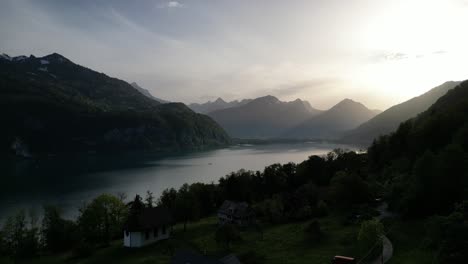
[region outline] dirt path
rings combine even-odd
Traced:
[[[379,264],[386,263],[393,255],[393,245],[386,235],[384,235],[382,239],[383,241],[383,247],[382,254],[376,259],[375,260],[370,262],[370,264]],[[381,214],[377,217],[380,221],[384,218],[391,217],[395,216],[390,212],[388,210],[388,204],[386,203],[381,204],[377,209],[380,213]]]

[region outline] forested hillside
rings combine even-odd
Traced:
[[[126,82],[75,64],[59,54],[52,54],[41,58],[20,56],[12,58],[7,56],[0,57],[0,111],[1,119],[4,125],[0,135],[0,153],[15,153],[25,155],[32,153],[45,153],[132,149],[156,149],[189,148],[228,144],[229,138],[222,128],[208,117],[194,112],[181,103],[163,104],[143,95]]]

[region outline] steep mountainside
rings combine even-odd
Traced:
[[[266,96],[255,99],[244,105],[225,109],[212,112],[208,114],[224,128],[232,137],[243,138],[275,138],[280,136],[287,130],[297,125],[307,119],[321,112],[322,111],[312,108],[308,102],[299,99],[289,102],[283,102],[272,96]]]
[[[389,195],[391,206],[409,215],[446,214],[452,210],[455,204],[467,198],[468,180],[468,81],[464,81],[449,91],[425,111],[417,116],[402,123],[395,132],[376,139],[368,150],[371,173],[384,182],[393,184]]]
[[[224,101],[222,98],[217,98],[214,102],[209,101],[201,104],[195,103],[189,104],[188,106],[194,111],[200,113],[206,114],[211,112],[228,108],[240,106],[246,104],[251,101],[253,100],[249,99],[244,99],[240,101],[236,100],[229,102]]]
[[[19,152],[41,153],[133,149],[157,149],[190,148],[229,143],[229,137],[211,118],[195,113],[181,103],[162,104],[143,95],[129,84],[123,81],[75,64],[59,54],[52,54],[41,58],[20,56],[12,58],[6,55],[0,56],[0,116],[4,125],[0,133],[0,153],[10,153],[13,146]]]
[[[363,144],[370,144],[372,140],[380,135],[383,135],[395,131],[400,123],[410,118],[414,117],[418,114],[426,110],[435,102],[449,90],[453,88],[460,83],[451,81],[434,88],[424,94],[392,107],[381,113],[370,120],[362,124],[357,128],[347,132],[343,140],[349,142]]]
[[[168,103],[170,102],[153,96],[147,89],[143,88],[136,83],[137,82],[132,82],[131,85],[133,87],[141,93],[149,98],[153,99],[161,103]]]
[[[340,137],[344,131],[351,129],[368,120],[376,114],[375,110],[370,110],[360,103],[353,101],[349,99],[345,99],[330,109],[314,117],[310,118],[302,123],[286,132],[283,137],[292,138],[317,139],[335,139]]]

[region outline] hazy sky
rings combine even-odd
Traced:
[[[382,109],[417,95],[445,81],[468,79],[468,33],[468,0],[390,0],[386,1],[372,0],[237,0],[123,1],[0,0],[0,51],[14,56],[23,54],[40,56],[57,52],[80,64],[130,82],[135,81],[158,97],[174,101],[191,102],[205,101],[220,96],[228,100],[261,96],[271,94],[285,100],[302,98],[310,101],[314,107],[325,109],[346,97],[359,101],[372,108]]]

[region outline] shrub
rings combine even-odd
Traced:
[[[261,264],[266,263],[266,259],[264,255],[258,254],[260,253],[250,250],[244,253],[239,256],[240,261],[245,264]]]
[[[322,200],[320,200],[317,205],[317,207],[315,211],[315,216],[319,217],[323,217],[328,215],[328,207],[326,203]]]
[[[321,229],[320,224],[317,220],[313,220],[306,226],[305,231],[304,229],[307,239],[313,243],[316,243],[321,241],[324,235],[323,231]]]
[[[236,226],[235,226],[231,224],[224,224],[218,228],[215,234],[215,239],[218,244],[222,244],[223,245],[228,249],[230,248],[231,243],[237,241],[241,240],[240,232],[239,231]]]
[[[90,256],[94,253],[94,245],[82,240],[83,241],[80,241],[74,249],[73,252],[73,256],[76,258],[82,258]]]
[[[357,238],[360,251],[363,254],[367,252],[372,249],[374,249],[373,252],[380,252],[382,245],[382,238],[384,229],[382,223],[376,219],[371,219],[373,220],[363,221]],[[374,253],[370,253],[371,256],[375,255]]]

